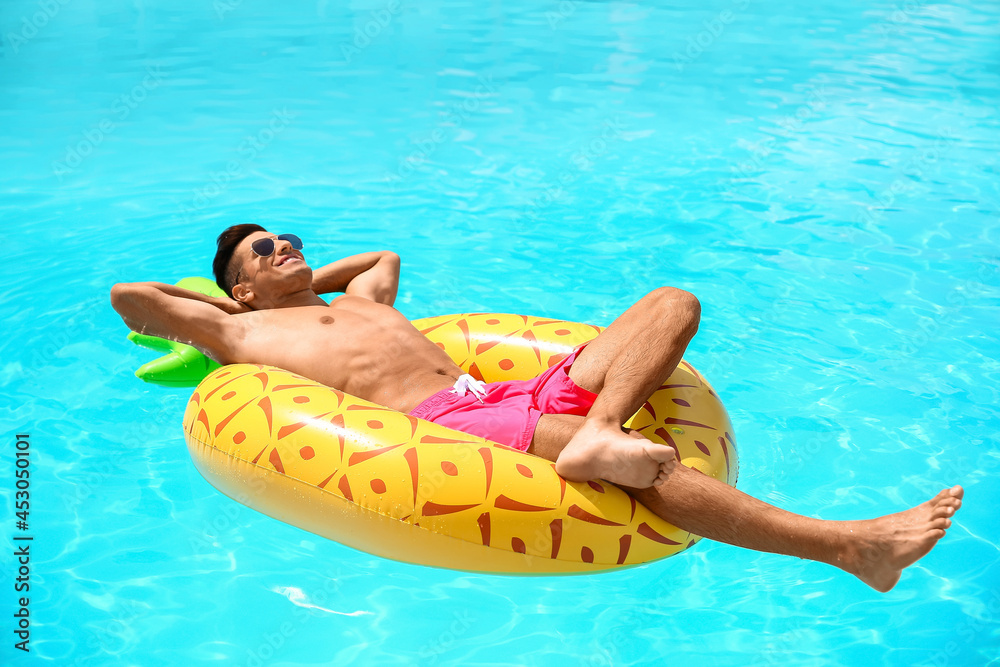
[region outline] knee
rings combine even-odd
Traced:
[[[701,311],[701,304],[695,295],[682,289],[664,286],[657,289],[652,292],[664,312],[664,317],[675,323],[679,322],[686,328],[696,332],[700,321]]]
[[[701,311],[700,303],[695,295],[687,291],[674,287],[664,286],[657,289],[650,293],[661,303],[670,306],[672,310],[678,311],[699,318]]]

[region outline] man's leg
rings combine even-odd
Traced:
[[[697,330],[701,309],[696,298],[688,292],[666,287],[652,291],[627,310],[581,352],[570,369],[569,376],[578,386],[599,394],[583,423],[557,460],[557,472],[575,482],[598,477],[630,486],[644,487],[663,482],[675,464],[673,450],[662,445],[626,436],[621,427],[665,381],[680,362],[687,345]]]
[[[877,590],[889,591],[899,579],[901,571],[929,552],[951,524],[950,518],[961,506],[963,488],[958,486],[943,491],[929,501],[903,512],[865,521],[824,521],[790,513],[756,499],[702,473],[678,463],[665,482],[655,487],[625,489],[661,518],[682,529],[703,537],[754,550],[783,554],[828,563],[849,572]],[[572,415],[543,415],[539,420],[529,452],[554,461],[585,423],[586,418]],[[646,439],[634,432],[634,439]]]

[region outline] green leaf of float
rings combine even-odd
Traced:
[[[129,338],[137,344],[153,349],[170,349],[168,353],[141,366],[135,371],[135,375],[144,381],[164,386],[179,387],[195,387],[203,379],[220,365],[207,357],[197,349],[188,345],[155,337],[129,334]],[[149,339],[156,339],[155,343]]]
[[[164,352],[173,352],[175,346],[180,344],[163,338],[142,334],[132,331],[126,337],[135,344],[155,351]]]
[[[194,387],[220,365],[192,346],[158,337],[131,332],[127,336],[133,343],[153,350],[168,353],[143,365],[135,371],[135,375],[146,382],[173,387]],[[175,284],[179,287],[214,297],[226,297],[225,293],[212,280],[202,277],[187,277]]]

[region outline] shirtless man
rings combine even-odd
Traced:
[[[607,329],[568,359],[569,389],[592,397],[592,405],[581,414],[541,414],[528,442],[521,443],[527,452],[555,461],[557,471],[572,482],[603,478],[616,483],[665,520],[697,535],[754,550],[780,553],[827,563],[847,571],[879,591],[891,590],[903,570],[927,553],[945,533],[962,501],[962,486],[945,489],[928,501],[901,513],[860,521],[825,521],[792,514],[758,500],[675,461],[674,450],[621,428],[673,371],[698,327],[700,308],[694,295],[666,286],[650,292],[622,314]],[[276,366],[408,414],[432,396],[449,391],[464,372],[442,350],[428,340],[393,306],[398,285],[399,257],[391,253],[367,253],[342,259],[314,272],[303,259],[301,241],[292,235],[275,236],[257,225],[236,225],[220,234],[214,268],[218,283],[232,298],[217,299],[161,283],[116,283],[111,292],[112,305],[132,330],[191,344],[222,364],[249,362]],[[328,305],[318,294],[344,291]]]

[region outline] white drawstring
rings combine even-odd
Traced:
[[[470,390],[482,404],[483,397],[487,395],[485,388],[485,382],[477,380],[472,376],[468,374],[463,374],[458,378],[453,387],[452,392],[460,396],[464,396]]]

